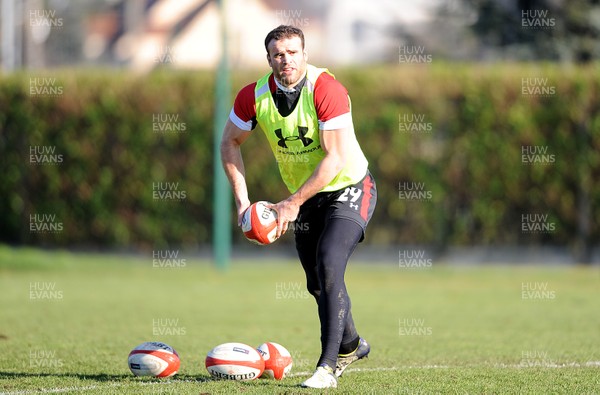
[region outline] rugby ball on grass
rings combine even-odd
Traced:
[[[133,349],[128,356],[128,364],[131,371],[134,375],[139,376],[169,377],[176,374],[180,366],[180,359],[177,353],[173,348],[166,344],[161,342],[144,342]]]
[[[242,230],[246,238],[252,242],[261,245],[265,245],[270,244],[276,240],[277,216],[277,212],[274,210],[266,207],[272,203],[264,201],[259,201],[254,203],[246,210],[242,219]]]
[[[269,378],[277,380],[281,380],[291,371],[293,363],[292,358],[288,350],[280,344],[272,342],[266,342],[259,346],[257,349],[262,356],[265,362],[265,366],[264,371],[261,377],[265,378]]]
[[[222,379],[246,381],[254,380],[261,376],[264,370],[264,361],[260,353],[254,348],[246,344],[233,342],[219,345],[213,348],[208,354],[205,361],[206,368],[213,378]]]

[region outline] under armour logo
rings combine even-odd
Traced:
[[[359,206],[356,204],[351,203],[349,204],[350,208],[355,208],[353,209],[358,210]]]
[[[283,148],[288,148],[286,141],[292,141],[301,140],[304,147],[308,146],[314,141],[311,138],[305,137],[308,132],[308,127],[299,126],[298,129],[299,134],[285,137],[283,137],[282,129],[277,129],[274,131],[275,135],[279,138],[278,145]]]

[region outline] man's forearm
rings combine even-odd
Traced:
[[[221,145],[221,155],[222,165],[232,187],[236,205],[238,208],[247,206],[249,202],[247,189],[245,179],[245,169],[241,153],[240,146],[230,142],[223,142]]]
[[[291,201],[299,206],[319,192],[335,178],[343,168],[343,164],[339,157],[334,155],[327,155],[319,164],[311,176],[306,181],[289,199]]]

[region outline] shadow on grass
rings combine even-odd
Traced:
[[[213,380],[208,376],[204,376],[182,375],[178,374],[170,378],[137,377],[130,374],[114,375],[116,374],[105,374],[65,373],[26,372],[8,372],[0,371],[0,379],[11,379],[28,378],[43,377],[66,378],[74,378],[82,380],[89,380],[99,382],[158,382],[166,380],[173,381],[197,382],[199,383]]]
[[[0,371],[0,381],[4,379],[49,378],[78,379],[84,381],[78,384],[65,385],[72,388],[84,388],[88,386],[92,387],[106,385],[114,385],[118,386],[131,384],[151,385],[165,383],[194,383],[199,384],[218,381],[229,381],[227,380],[218,380],[206,375],[182,375],[178,374],[170,378],[137,377],[130,374],[107,374],[103,373],[99,374],[66,373],[28,372],[10,372]],[[289,395],[306,393],[308,389],[300,387],[299,382],[295,380],[291,381],[286,380],[280,381],[265,379],[260,379],[251,381],[236,381],[239,392],[254,389],[264,390],[266,394],[275,391],[279,393]]]

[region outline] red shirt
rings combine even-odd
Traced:
[[[314,102],[319,122],[319,129],[324,130],[330,130],[350,127],[352,123],[350,108],[350,102],[346,88],[338,81],[328,73],[323,72],[318,78],[314,87]],[[256,81],[246,86],[239,91],[230,114],[229,118],[238,128],[248,131],[253,130],[256,126],[256,116],[255,93]],[[272,73],[269,79],[269,86],[272,94],[276,91],[277,87]]]

